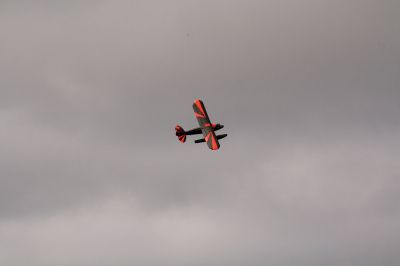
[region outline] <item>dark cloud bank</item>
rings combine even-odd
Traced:
[[[0,265],[325,265],[340,266],[399,265],[400,227],[400,30],[399,1],[230,1],[63,1],[1,1],[0,6],[0,144]],[[177,122],[187,129],[196,125],[190,105],[195,98],[203,98],[213,121],[225,123],[229,138],[223,140],[221,151],[211,152],[203,145],[181,144],[175,139],[173,128]]]

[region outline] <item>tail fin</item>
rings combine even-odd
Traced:
[[[176,135],[178,138],[180,142],[184,143],[186,140],[186,132],[184,130],[181,126],[178,125],[175,127]]]

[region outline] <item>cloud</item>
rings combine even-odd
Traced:
[[[90,1],[19,3],[6,1],[0,4],[0,28],[3,37],[0,46],[0,137],[0,263],[8,265],[100,265],[116,264],[185,265],[322,265],[397,265],[399,210],[397,204],[400,187],[397,160],[399,153],[399,46],[397,4],[393,1],[280,2],[204,1],[118,1],[114,2]],[[222,149],[215,154],[203,145],[179,144],[172,129],[178,122],[186,129],[197,126],[190,105],[195,98],[203,98],[213,121],[225,124],[224,131],[230,136],[222,141]]]

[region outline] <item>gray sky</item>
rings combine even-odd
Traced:
[[[0,1],[0,265],[9,265],[266,265],[399,266],[400,224],[400,2],[396,0],[278,1],[209,0],[197,1],[21,1]],[[191,137],[184,146],[174,137],[174,126],[178,123],[188,130],[197,124],[190,105],[196,97],[203,99],[213,122],[222,122],[229,137],[221,141],[222,149],[213,153],[204,145],[194,145]]]

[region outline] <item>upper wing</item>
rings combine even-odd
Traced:
[[[195,115],[201,128],[203,135],[207,144],[210,149],[215,150],[219,149],[220,145],[217,139],[207,113],[204,105],[202,101],[198,99],[193,103],[193,109],[195,113]]]

